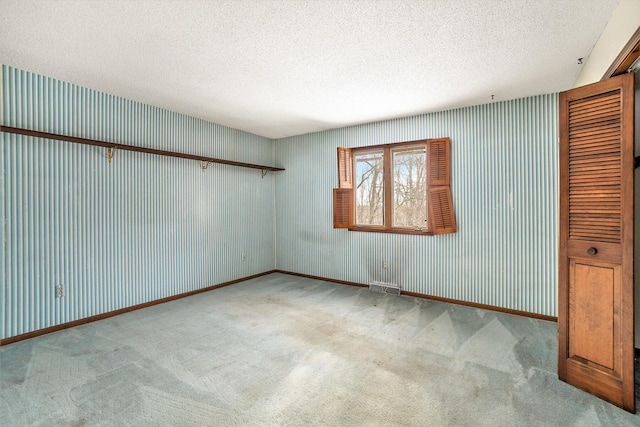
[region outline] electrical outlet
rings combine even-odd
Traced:
[[[64,289],[62,284],[61,284],[57,286],[57,291],[56,293],[57,297],[63,297],[64,295]]]
[[[387,269],[386,268],[388,267],[387,261],[385,259],[383,262],[383,268]]]
[[[244,252],[242,255],[242,261],[246,261],[247,257],[247,256]]]

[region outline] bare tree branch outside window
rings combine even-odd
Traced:
[[[426,182],[426,152],[425,147],[415,147],[392,151],[393,173],[393,227],[427,228],[427,205]]]
[[[392,157],[392,197],[393,203],[392,208],[393,214],[391,219],[393,227],[397,227],[417,229],[426,229],[428,225],[427,220],[426,147],[424,146],[404,147],[389,151]],[[355,154],[354,158],[355,174],[355,205],[356,224],[363,225],[384,225],[384,160],[385,150],[379,150]]]
[[[358,154],[354,155],[355,171],[356,224],[367,225],[383,225],[384,217],[384,197],[383,174],[384,161],[383,158],[383,151]]]

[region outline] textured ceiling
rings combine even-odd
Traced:
[[[620,0],[458,0],[298,1],[276,0],[198,1],[60,1],[0,0],[0,59],[2,63],[124,97],[173,110],[271,138],[275,138],[463,106],[503,100],[570,89],[580,71],[577,59],[587,57]]]

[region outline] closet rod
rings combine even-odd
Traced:
[[[121,150],[140,152],[150,154],[208,162],[255,169],[266,171],[282,171],[286,169],[280,168],[233,161],[197,155],[136,146],[69,136],[58,134],[36,131],[26,129],[0,125],[0,131],[34,137],[58,140],[87,145],[97,146]]]

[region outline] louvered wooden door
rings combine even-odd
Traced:
[[[633,74],[625,74],[602,82],[560,93],[560,208],[559,273],[559,301],[558,324],[559,349],[558,378],[635,413],[634,378],[633,281]]]

